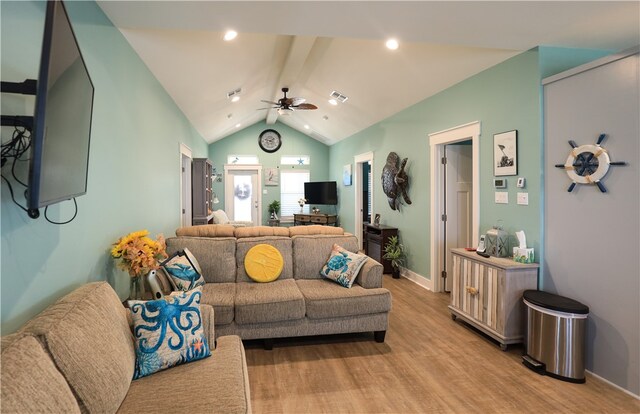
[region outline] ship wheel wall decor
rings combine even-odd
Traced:
[[[569,140],[568,142],[572,149],[565,163],[563,164],[556,164],[555,167],[564,169],[572,182],[566,191],[570,192],[575,188],[576,184],[592,184],[597,186],[604,194],[607,190],[601,180],[607,173],[610,167],[615,165],[620,166],[626,165],[626,162],[613,162],[611,161],[607,150],[600,145],[607,136],[603,133],[598,138],[596,144],[587,144],[578,146],[573,140]]]

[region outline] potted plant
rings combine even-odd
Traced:
[[[277,213],[279,212],[280,206],[280,201],[276,200],[273,200],[268,206],[268,210],[270,214],[272,219],[277,219]]]
[[[405,254],[403,245],[399,241],[398,236],[391,236],[388,241],[384,248],[385,254],[383,255],[383,259],[390,260],[392,267],[392,274],[393,278],[399,278],[400,274],[400,266],[404,264],[406,256]]]

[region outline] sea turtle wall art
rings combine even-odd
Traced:
[[[388,200],[390,207],[394,210],[399,210],[401,203],[400,197],[401,195],[407,205],[412,203],[407,193],[409,182],[409,178],[405,170],[408,158],[405,158],[401,160],[398,154],[394,152],[390,152],[387,158],[387,162],[383,169],[381,178],[383,190]]]

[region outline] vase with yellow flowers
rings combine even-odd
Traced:
[[[149,232],[146,230],[140,230],[129,234],[119,239],[112,245],[111,254],[114,259],[118,260],[118,267],[128,272],[130,276],[130,299],[142,299],[143,295],[142,284],[143,277],[153,270],[158,269],[161,261],[167,258],[165,238],[161,235],[158,235],[155,240],[149,237]]]

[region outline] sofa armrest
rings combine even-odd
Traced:
[[[365,288],[378,288],[382,287],[383,271],[383,266],[372,258],[368,258],[360,270],[354,282]]]
[[[215,349],[215,340],[214,317],[214,310],[211,305],[201,304],[200,307],[201,311],[202,323],[205,336],[209,344],[211,350]]]

